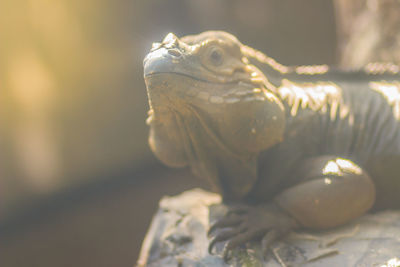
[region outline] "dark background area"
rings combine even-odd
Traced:
[[[173,170],[162,166],[151,153],[147,144],[146,112],[148,108],[143,77],[142,60],[150,48],[152,42],[159,41],[170,31],[179,36],[197,33],[207,30],[223,30],[233,33],[244,43],[260,50],[284,64],[335,64],[336,45],[333,7],[330,0],[291,1],[287,0],[204,0],[200,1],[192,0],[143,0],[89,1],[68,0],[7,0],[0,3],[0,266],[12,267],[35,266],[134,266],[140,246],[161,196],[177,194],[195,186],[207,187],[203,180],[193,177],[188,170]]]

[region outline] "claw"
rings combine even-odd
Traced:
[[[217,242],[215,237],[210,243],[208,247],[208,251],[210,255],[213,255],[212,249],[213,251],[214,246],[218,241]]]
[[[233,238],[226,243],[224,247],[223,254],[223,258],[225,262],[229,262],[228,261],[231,257],[232,251],[237,247],[244,244],[249,241],[260,235],[264,234],[266,230],[263,230],[259,229],[261,230],[256,230],[243,232],[238,234]]]
[[[262,255],[264,255],[264,258],[267,254],[268,250],[274,241],[280,236],[278,231],[273,229],[274,230],[271,230],[265,234],[261,241],[261,245]]]
[[[240,217],[236,216],[232,216],[229,218],[223,218],[215,223],[209,228],[208,233],[208,237],[215,229],[220,228],[235,226],[242,222],[242,220]]]
[[[228,211],[227,212],[226,216],[238,214],[244,214],[248,212],[249,211],[249,207],[244,205],[236,205],[231,207],[230,207]]]
[[[236,228],[238,229],[228,230],[227,230],[218,234],[210,243],[208,248],[208,252],[211,254],[212,254],[212,250],[217,242],[225,241],[236,235],[241,233],[247,229],[244,228]]]
[[[226,264],[230,259],[231,257],[231,254],[232,250],[227,248],[228,245],[226,244],[224,247],[223,251],[222,255],[223,253],[223,259]]]
[[[297,227],[297,222],[273,205],[268,205],[252,207],[240,205],[232,207],[224,217],[211,226],[208,232],[208,236],[218,228],[231,228],[229,229],[223,229],[217,232],[216,236],[211,241],[208,247],[208,250],[211,255],[216,242],[226,241],[223,251],[223,257],[226,263],[232,255],[232,251],[236,248],[247,243],[247,242],[255,240],[261,240],[261,248],[264,256],[266,255],[272,243],[281,238],[290,231]]]

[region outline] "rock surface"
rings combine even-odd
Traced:
[[[290,234],[286,239],[275,243],[266,256],[262,257],[258,243],[252,243],[242,248],[236,249],[228,263],[224,263],[222,257],[223,243],[217,244],[215,255],[210,255],[207,250],[210,239],[207,236],[207,231],[210,225],[223,215],[227,209],[222,203],[219,195],[211,193],[198,189],[194,189],[173,197],[165,197],[160,201],[159,209],[156,213],[143,243],[137,266],[168,266],[180,267],[191,266],[400,266],[400,211],[388,211],[366,215],[345,226],[330,231],[318,232],[299,232]]]

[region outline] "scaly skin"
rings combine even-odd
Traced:
[[[331,70],[327,65],[290,67],[282,65],[258,51],[242,44],[233,36],[225,32],[212,31],[179,39],[171,33],[160,43],[155,43],[144,61],[144,70],[150,105],[149,119],[150,131],[149,143],[153,151],[162,162],[173,167],[181,167],[189,165],[194,173],[209,180],[216,190],[221,193],[225,202],[235,204],[227,215],[213,226],[210,231],[223,228],[210,244],[210,253],[215,242],[227,240],[226,252],[250,240],[261,239],[265,251],[273,241],[298,228],[325,229],[343,224],[361,215],[370,209],[395,208],[400,207],[400,123],[400,83],[399,68],[391,64],[369,64],[363,71],[345,72]]]

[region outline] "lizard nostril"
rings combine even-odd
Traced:
[[[179,57],[181,56],[181,52],[179,50],[175,49],[169,49],[168,52],[169,54],[175,57]]]

